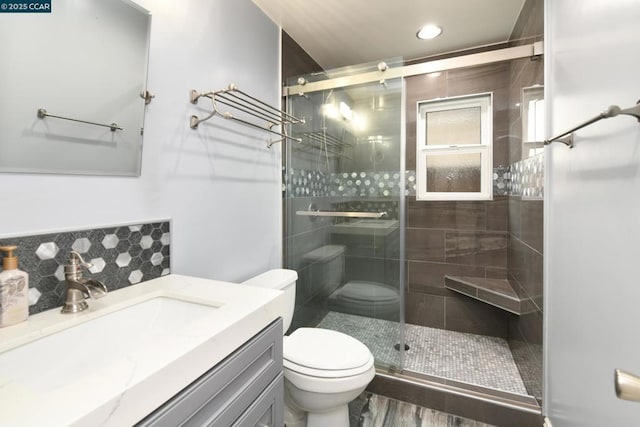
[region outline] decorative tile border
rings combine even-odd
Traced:
[[[283,171],[283,190],[286,197],[310,197],[347,196],[370,197],[398,197],[400,193],[400,171],[387,172],[383,171],[377,172],[356,171],[340,173],[323,174],[317,171],[290,169],[288,173]]]
[[[73,250],[79,252],[86,261],[92,263],[93,267],[84,272],[84,276],[102,281],[110,291],[132,285],[168,274],[170,270],[170,225],[168,221],[142,224],[137,224],[86,230],[7,238],[0,239],[0,245],[18,245],[17,254],[19,261],[19,268],[29,274],[30,294],[40,294],[38,302],[30,307],[30,315],[63,305],[66,289],[64,274],[64,266],[69,261],[69,251]]]
[[[405,177],[406,181],[405,186],[405,196],[411,196],[415,197],[416,193],[416,171],[414,170],[407,170],[406,173]]]
[[[283,195],[288,198],[303,197],[383,197],[396,198],[400,196],[400,173],[396,171],[388,171],[372,172],[358,171],[339,173],[323,174],[317,171],[294,169],[287,172],[283,170]],[[508,186],[509,180],[509,166],[500,166],[493,169],[493,179],[494,195],[507,195],[509,190]],[[407,170],[405,174],[404,196],[415,196],[416,186],[416,170]]]
[[[283,195],[286,197],[313,197],[330,196],[331,190],[331,174],[323,174],[317,171],[306,170],[302,169],[291,169],[287,170],[283,167],[282,175]]]
[[[508,188],[510,176],[509,170],[509,166],[501,165],[493,169],[493,192],[494,196],[496,195],[503,196],[508,195]]]
[[[341,196],[382,197],[398,197],[400,194],[400,171],[393,172],[356,172],[337,174],[332,175],[332,181],[337,188],[336,195]]]
[[[544,194],[544,152],[537,155],[520,161],[510,165],[509,168],[508,194],[514,196],[522,196],[523,198],[538,199],[542,199]]]

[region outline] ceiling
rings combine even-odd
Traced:
[[[253,0],[275,23],[279,25],[326,70],[346,66],[400,57],[406,60],[421,58],[437,54],[507,41],[525,0],[302,0]],[[443,27],[443,33],[435,40],[419,40],[416,36],[419,27],[429,23]]]

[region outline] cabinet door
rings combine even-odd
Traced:
[[[212,426],[228,427],[250,407],[282,372],[282,321],[278,319],[218,365],[205,374],[139,423],[139,427]]]
[[[284,425],[284,377],[281,373],[263,393],[231,427],[280,427]]]

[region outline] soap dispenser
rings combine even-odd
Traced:
[[[16,324],[28,319],[28,273],[18,270],[18,260],[14,253],[18,246],[0,246],[0,251],[5,253],[2,262],[3,271],[0,274],[0,327],[4,327]]]

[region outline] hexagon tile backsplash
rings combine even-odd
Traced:
[[[84,260],[94,265],[89,270],[84,272],[84,276],[102,281],[110,291],[132,285],[168,274],[170,270],[170,225],[168,221],[85,230],[6,238],[0,238],[0,245],[18,245],[17,254],[19,261],[19,268],[29,274],[29,287],[37,289],[41,295],[36,304],[30,307],[30,315],[63,305],[66,288],[64,277],[64,266],[69,261],[69,251],[74,250],[81,254]]]

